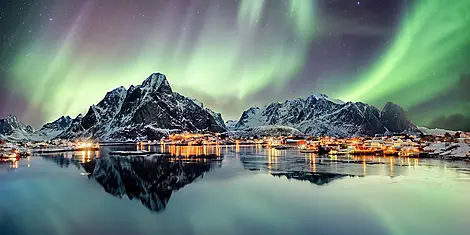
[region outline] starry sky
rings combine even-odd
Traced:
[[[396,102],[408,110],[410,118],[418,125],[454,129],[470,129],[470,0],[427,0],[224,0],[1,0],[0,6],[0,117],[15,114],[24,122],[38,127],[63,115],[75,116],[103,98],[106,92],[122,85],[140,84],[151,72],[165,73],[174,90],[184,95],[196,98],[212,109],[223,114],[224,119],[238,119],[242,111],[254,105],[259,105],[321,93],[347,101],[363,101],[381,109],[386,101]]]

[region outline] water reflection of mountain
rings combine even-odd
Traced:
[[[141,203],[151,210],[156,211],[164,210],[171,196],[172,192],[181,188],[193,182],[215,166],[220,167],[220,163],[215,163],[200,161],[194,162],[172,161],[166,158],[160,157],[145,157],[141,156],[129,157],[111,157],[98,158],[82,164],[85,170],[90,174],[89,177],[95,180],[102,185],[105,191],[117,197],[121,197],[126,196],[130,199],[140,199]]]
[[[308,181],[314,184],[319,185],[325,185],[331,183],[332,181],[340,179],[346,177],[352,177],[352,175],[343,174],[331,173],[319,173],[295,171],[291,172],[280,172],[272,173],[270,174],[277,177],[281,177],[283,176],[287,177],[289,179],[293,179],[303,181]]]
[[[83,158],[79,155],[71,154],[72,153],[67,153],[65,154],[46,155],[40,156],[44,159],[48,161],[51,161],[57,164],[58,166],[66,168],[70,166],[70,165],[75,166],[80,169],[81,167],[81,158]]]

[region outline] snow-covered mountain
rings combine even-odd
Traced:
[[[55,138],[56,137],[60,134],[66,130],[71,126],[73,119],[69,116],[63,116],[58,119],[50,123],[48,123],[44,125],[36,132],[34,137],[32,138],[42,139],[46,140]]]
[[[243,112],[238,122],[235,126],[235,130],[252,132],[253,128],[276,126],[285,126],[295,128],[301,132],[306,134],[318,136],[334,136],[343,137],[382,134],[386,133],[419,132],[418,128],[408,119],[405,111],[399,105],[389,102],[380,110],[372,106],[359,102],[344,102],[337,100],[331,99],[325,95],[320,94],[316,94],[305,98],[300,98],[293,100],[288,100],[282,103],[272,103],[262,108],[257,107],[253,107]]]
[[[201,103],[172,91],[165,75],[158,73],[154,73],[144,80],[142,84],[137,86],[132,86],[127,90],[122,86],[107,93],[103,100],[96,105],[91,106],[85,116],[80,116],[74,119],[69,129],[56,137],[68,139],[75,138],[90,138],[99,139],[105,141],[114,140],[158,139],[172,130],[221,132],[225,132],[225,126],[220,114],[215,113],[211,110],[203,107]]]
[[[222,117],[222,114],[221,113],[217,113],[212,110],[208,108],[205,108],[206,111],[210,113],[216,122],[217,124],[218,125],[224,129],[227,130],[227,128],[224,121]]]
[[[61,133],[54,138],[65,139],[71,139],[76,138],[82,136],[85,131],[86,131],[83,126],[82,123],[83,117],[80,113],[76,118],[73,119],[69,127]]]
[[[282,103],[272,103],[262,108],[253,107],[243,112],[240,119],[236,122],[224,122],[221,115],[205,107],[198,101],[173,92],[165,76],[159,73],[154,73],[137,86],[132,86],[128,89],[119,87],[107,93],[103,99],[96,105],[92,105],[84,116],[80,115],[73,119],[69,117],[62,117],[55,121],[44,125],[40,130],[36,131],[30,126],[23,125],[15,116],[10,116],[5,119],[0,119],[0,137],[12,140],[46,140],[54,138],[70,139],[81,138],[91,138],[103,141],[136,140],[152,140],[157,139],[174,131],[199,131],[222,132],[228,130],[237,135],[256,135],[305,134],[319,136],[337,136],[341,137],[409,132],[410,133],[420,133],[420,131],[407,117],[405,110],[396,104],[388,102],[382,110],[360,102],[348,102],[332,99],[322,94],[315,94],[308,97],[292,100],[288,100]]]
[[[25,140],[29,139],[29,137],[33,135],[35,131],[31,126],[23,124],[16,116],[11,115],[3,119],[0,119],[0,136],[1,138],[13,141],[21,140]]]
[[[225,124],[227,131],[234,131],[235,129],[235,125],[236,125],[238,121],[234,120],[227,120],[225,123]]]
[[[0,138],[5,139],[12,141],[22,141],[26,140],[33,141],[41,141],[48,140],[52,139],[69,128],[72,122],[72,118],[68,116],[65,117],[63,116],[56,120],[50,123],[43,125],[39,130],[35,130],[31,126],[23,124],[16,116],[11,115],[4,119],[0,119]]]

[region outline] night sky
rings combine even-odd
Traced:
[[[382,108],[386,101],[396,102],[409,111],[409,116],[416,124],[432,127],[470,130],[470,0],[365,0],[361,1],[341,0],[90,0],[46,0],[40,1],[0,0],[0,117],[15,114],[24,122],[38,127],[63,115],[75,116],[103,98],[106,92],[122,85],[140,84],[151,72],[165,73],[174,90],[184,95],[196,98],[212,109],[223,114],[224,119],[238,119],[242,111],[252,106],[321,93],[347,101],[362,101]]]

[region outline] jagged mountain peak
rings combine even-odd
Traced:
[[[419,130],[408,118],[405,110],[399,105],[392,102],[387,102],[383,108],[380,113],[380,120],[383,125],[386,126],[389,131],[394,132],[410,131],[414,132],[418,132]]]
[[[336,104],[342,104],[347,103],[341,100],[332,98],[325,94],[319,93],[315,93],[305,98],[308,100],[316,99],[317,101],[322,100],[328,101],[332,102]]]
[[[60,118],[52,122],[53,123],[61,123],[73,121],[71,120],[73,119],[69,116],[61,116]]]
[[[310,98],[314,98],[318,100],[319,99],[329,99],[329,97],[327,95],[319,93],[315,93],[307,97]]]
[[[104,99],[113,97],[120,94],[128,92],[127,91],[127,90],[124,86],[120,86],[120,87],[114,89],[106,93],[105,97]]]
[[[3,119],[6,122],[12,123],[16,123],[20,122],[17,116],[11,114],[9,115]]]
[[[282,105],[287,103],[291,104],[292,103],[305,102],[309,102],[324,101],[331,102],[337,104],[343,104],[347,102],[342,101],[342,100],[330,98],[328,95],[320,93],[315,93],[306,97],[302,97],[290,100],[286,100],[283,102],[275,102],[268,105],[269,106],[277,106]]]
[[[70,119],[71,119],[71,117],[67,115],[68,116],[63,116],[65,115],[61,116],[58,120],[60,120],[67,119],[65,120]]]
[[[1,121],[4,125],[5,124],[11,125],[15,127],[21,127],[19,126],[26,127],[26,125],[25,125],[21,122],[17,116],[11,114],[6,117],[2,119],[0,119],[0,123]]]
[[[393,102],[389,101],[387,102],[386,102],[382,110],[383,111],[393,110],[396,111],[405,112],[403,108],[399,105]]]
[[[152,73],[149,77],[144,80],[141,86],[143,89],[147,88],[153,91],[165,93],[171,93],[173,92],[169,83],[165,75],[160,73]]]
[[[96,105],[91,106],[86,114],[83,118],[76,118],[69,129],[57,137],[60,138],[76,138],[89,137],[102,140],[125,140],[148,139],[159,139],[171,130],[225,132],[225,125],[220,114],[216,113],[209,109],[204,107],[199,101],[185,97],[175,92],[173,92],[165,75],[158,73],[153,73],[143,81],[141,85],[131,86],[127,90],[121,87],[107,93],[103,100]]]

